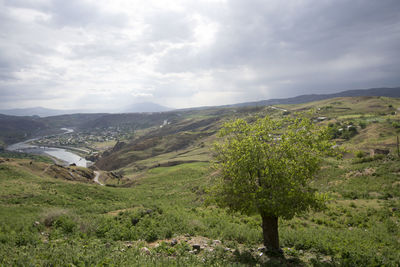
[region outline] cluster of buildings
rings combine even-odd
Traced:
[[[93,143],[98,142],[102,142],[113,141],[118,140],[126,136],[126,133],[118,129],[110,128],[111,129],[99,129],[95,131],[85,132],[86,131],[78,132],[72,132],[64,134],[47,136],[37,140],[34,143],[39,146],[48,146],[59,147],[57,146],[66,147],[86,147]]]

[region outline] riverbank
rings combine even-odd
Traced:
[[[58,147],[54,147],[33,145],[32,142],[43,137],[39,137],[37,138],[31,139],[8,146],[6,150],[10,151],[27,153],[39,155],[47,155],[60,161],[61,165],[67,165],[74,164],[81,167],[87,167],[92,166],[93,162],[87,160],[83,157],[74,153],[69,150],[76,150],[80,152],[85,151],[75,148],[64,147],[62,148]],[[73,132],[73,129],[62,128],[65,132],[61,134],[65,134]]]

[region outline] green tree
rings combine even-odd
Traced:
[[[326,196],[317,192],[308,184],[319,169],[324,154],[331,149],[332,144],[328,141],[330,137],[326,128],[321,128],[314,124],[311,119],[303,116],[297,116],[274,120],[268,117],[258,119],[252,123],[239,119],[225,124],[218,134],[223,140],[216,143],[214,149],[215,167],[219,170],[215,185],[211,191],[212,197],[220,207],[227,207],[232,210],[247,214],[259,213],[262,220],[263,239],[265,247],[270,251],[279,251],[278,218],[290,219],[297,214],[304,212],[312,208],[316,209],[324,207]]]

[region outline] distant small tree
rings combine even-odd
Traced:
[[[303,116],[295,118],[291,117],[275,120],[268,117],[258,119],[254,123],[249,123],[242,119],[226,123],[218,134],[223,140],[215,144],[215,166],[219,173],[211,193],[212,198],[220,207],[227,207],[233,211],[237,211],[247,214],[257,213],[261,215],[264,245],[270,251],[279,251],[278,218],[290,219],[296,215],[312,208],[316,209],[324,207],[326,196],[318,193],[308,184],[319,169],[324,154],[331,149],[333,144],[328,141],[330,137],[326,128],[320,128],[309,118]]]

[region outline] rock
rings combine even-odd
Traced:
[[[141,252],[147,255],[150,255],[150,250],[146,247],[142,247],[140,250]]]
[[[221,241],[219,240],[213,240],[213,244],[216,245],[220,245],[221,243]]]
[[[201,248],[202,247],[198,244],[193,244],[192,246],[193,250],[195,250],[199,251]]]
[[[390,152],[390,150],[384,149],[370,149],[370,156],[372,157],[378,154],[384,155],[388,155]]]
[[[132,217],[131,222],[134,227],[139,221],[139,219],[137,218],[133,218]]]
[[[174,246],[179,243],[178,242],[176,239],[172,239],[171,243],[169,244],[172,246]]]
[[[225,248],[224,249],[225,252],[230,252],[231,250],[231,249],[227,247]]]
[[[39,221],[35,221],[34,224],[34,226],[39,226],[40,224],[40,222]]]

